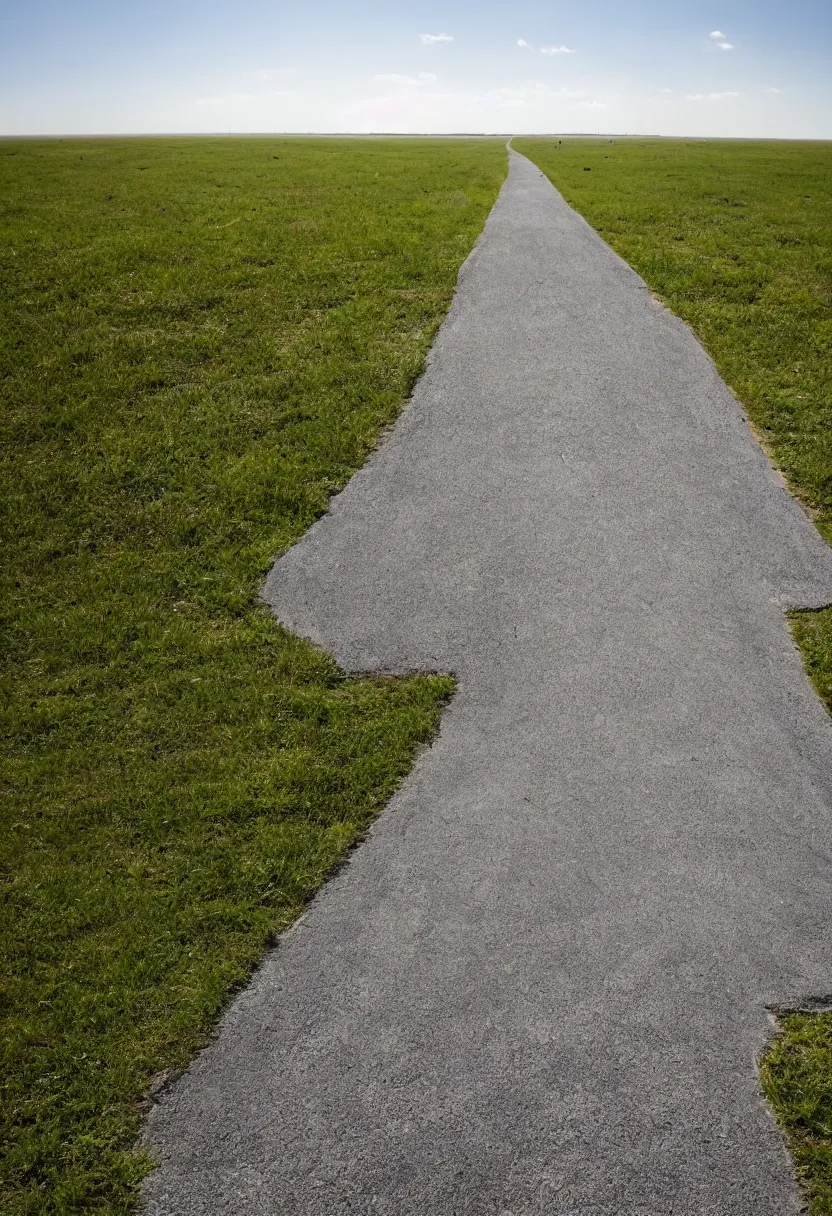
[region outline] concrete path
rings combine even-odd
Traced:
[[[460,685],[435,741],[347,867],[330,883],[231,1008],[216,1040],[153,1113],[149,1137],[162,1163],[146,1187],[153,1216],[468,1216],[786,1216],[799,1210],[788,1154],[760,1094],[755,1062],[772,1030],[767,1004],[791,1004],[832,991],[832,727],[807,681],[782,616],[786,605],[818,606],[832,600],[832,555],[766,463],[738,407],[697,343],[526,160],[512,153],[510,176],[460,280],[459,292],[411,404],[376,456],[269,577],[266,593],[280,619],[357,671],[454,670]]]

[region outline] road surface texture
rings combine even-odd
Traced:
[[[797,1005],[832,991],[832,725],[809,685],[783,616],[786,606],[817,607],[832,600],[832,554],[768,465],[738,406],[689,330],[660,305],[529,161],[512,152],[509,177],[470,260],[413,400],[376,455],[271,574],[264,593],[282,622],[331,651],[349,672],[454,671],[460,684],[436,739],[351,860],[268,957],[224,1019],[217,1038],[153,1111],[148,1136],[161,1165],[146,1184],[151,1216],[531,1216],[783,1216],[800,1211],[790,1160],[759,1087],[756,1062],[773,1028],[768,1006]]]

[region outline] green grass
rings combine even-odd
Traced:
[[[411,390],[453,291],[457,270],[479,232],[506,170],[503,142],[261,139],[0,142],[0,273],[2,277],[2,703],[4,736],[2,854],[3,1213],[131,1212],[147,1160],[133,1149],[145,1096],[159,1073],[183,1067],[207,1035],[229,994],[365,829],[433,732],[453,682],[447,677],[345,679],[330,658],[282,630],[256,598],[273,557],[297,539],[366,457]]]
[[[671,309],[691,325],[748,411],[750,418],[795,491],[817,511],[818,527],[832,541],[832,165],[832,143],[756,143],[717,141],[564,141],[515,139],[512,146],[535,161],[566,198],[637,271]]]
[[[570,140],[514,139],[513,146],[536,162],[566,198],[643,277],[654,293],[690,324],[745,407],[758,434],[828,541],[832,542],[832,143],[759,143],[689,140]],[[813,1216],[832,1216],[832,1014],[793,1014],[780,1018],[781,1031],[762,1065],[763,1085],[791,1145]],[[814,685],[832,711],[832,608],[821,612],[792,614],[792,628]]]
[[[788,1013],[779,1018],[779,1033],[760,1066],[764,1091],[787,1134],[795,1159],[800,1180],[814,1216],[825,1216],[832,1211],[832,1017],[828,1014]]]

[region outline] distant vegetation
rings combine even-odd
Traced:
[[[229,993],[362,833],[435,728],[449,678],[345,679],[328,656],[282,630],[256,597],[274,556],[298,538],[367,455],[408,394],[506,171],[505,142],[253,139],[0,142],[0,272],[2,276],[2,612],[4,750],[2,852],[4,1214],[128,1213],[147,1162],[132,1151],[146,1093],[202,1045]]]
[[[689,322],[744,405],[766,447],[808,509],[828,542],[832,543],[832,144],[679,140],[566,140],[514,139],[513,146],[536,162],[568,200],[676,313]],[[832,1216],[832,1014],[795,1014],[781,1019],[782,1033],[761,1067],[764,1087],[791,1142],[813,1216]],[[816,688],[832,711],[832,610],[792,615],[793,630]]]

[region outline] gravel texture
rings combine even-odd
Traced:
[[[794,1005],[832,990],[832,725],[808,683],[783,617],[786,606],[817,607],[832,600],[832,554],[764,458],[738,406],[698,343],[524,158],[512,152],[510,175],[472,256],[411,403],[378,452],[297,546],[277,562],[264,593],[283,623],[328,648],[348,671],[453,670],[460,684],[440,731],[363,845],[267,959],[225,1017],[216,1040],[153,1110],[147,1136],[162,1165],[146,1183],[152,1216],[528,1216],[787,1216],[800,1210],[789,1158],[759,1089],[756,1062],[772,1030],[767,1005]]]

